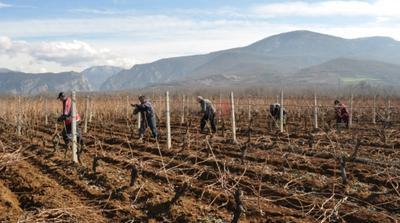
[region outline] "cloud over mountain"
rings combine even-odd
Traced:
[[[30,55],[39,60],[59,63],[60,64],[65,66],[87,64],[107,64],[120,65],[126,61],[122,58],[119,58],[113,53],[108,49],[106,48],[95,49],[93,46],[83,41],[73,40],[71,41],[43,42],[30,48]]]
[[[77,40],[67,41],[50,41],[32,42],[12,40],[11,38],[4,36],[0,36],[0,53],[4,56],[10,58],[19,57],[29,57],[31,60],[30,64],[35,63],[41,64],[46,62],[55,63],[65,67],[72,66],[79,66],[86,67],[99,64],[120,66],[125,67],[133,66],[134,60],[118,56],[117,54],[106,48],[97,48],[86,42]]]

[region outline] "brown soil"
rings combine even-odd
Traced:
[[[289,134],[282,134],[260,122],[255,122],[248,137],[248,127],[238,128],[238,144],[230,144],[230,131],[219,132],[213,137],[199,133],[195,125],[181,126],[177,118],[172,125],[172,149],[165,149],[166,139],[162,136],[159,145],[147,135],[144,143],[137,142],[136,132],[133,137],[124,119],[101,124],[91,123],[86,138],[86,149],[81,156],[81,164],[72,164],[70,150],[65,158],[62,146],[54,151],[53,141],[54,125],[45,126],[40,124],[35,125],[22,136],[16,136],[13,129],[3,129],[0,140],[5,149],[2,153],[10,153],[22,147],[23,159],[4,168],[0,174],[0,221],[14,222],[18,219],[27,222],[39,219],[55,219],[66,222],[230,222],[237,207],[234,193],[239,189],[242,205],[241,222],[393,222],[400,220],[399,157],[399,145],[400,131],[393,126],[390,130],[392,135],[383,142],[378,133],[363,125],[339,132],[331,130],[313,132],[291,124]],[[344,157],[347,183],[342,182],[339,157]],[[359,138],[359,151],[353,156],[357,143],[356,134]],[[247,126],[246,121],[238,119],[238,126]],[[164,123],[160,123],[161,136],[165,135]],[[8,127],[9,123],[0,123]],[[95,160],[96,168],[92,168]]]

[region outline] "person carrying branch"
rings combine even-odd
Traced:
[[[145,96],[142,95],[138,98],[141,104],[131,104],[132,107],[134,107],[134,112],[132,113],[136,114],[140,112],[141,116],[141,119],[139,131],[139,141],[143,141],[144,134],[147,127],[149,127],[152,133],[153,138],[157,139],[158,138],[158,134],[156,126],[156,116],[153,107],[151,103]]]
[[[275,103],[270,105],[270,114],[274,120],[275,121],[280,121],[280,117],[281,105],[279,103]],[[283,107],[283,119],[285,122],[286,116],[286,111]]]
[[[57,99],[61,101],[62,103],[62,115],[56,120],[59,122],[64,122],[64,127],[61,133],[66,147],[67,148],[69,144],[72,139],[72,124],[73,120],[72,113],[72,102],[71,98],[66,96],[63,91],[58,94],[58,95]],[[81,147],[79,152],[83,149],[84,145],[83,140],[81,133],[80,128],[78,128],[78,123],[81,119],[80,120],[80,116],[77,111],[76,114],[75,120],[77,123],[77,141]]]
[[[216,126],[215,119],[216,109],[212,102],[210,100],[206,99],[205,100],[202,96],[198,96],[197,99],[198,103],[200,104],[201,110],[200,112],[204,115],[203,116],[200,123],[200,128],[201,132],[204,132],[204,128],[208,120],[210,123],[212,132],[214,133],[217,131]]]
[[[341,123],[344,123],[346,126],[346,128],[349,128],[349,117],[350,117],[349,113],[345,104],[340,102],[339,100],[335,100],[334,103],[335,107],[336,123],[337,125]]]

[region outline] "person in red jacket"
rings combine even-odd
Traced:
[[[64,122],[64,127],[62,131],[62,136],[66,146],[66,148],[71,140],[72,142],[72,123],[73,119],[72,114],[72,102],[71,98],[66,96],[63,91],[58,94],[58,95],[57,99],[61,101],[63,106],[62,113],[62,114],[58,119],[59,122]],[[82,148],[84,144],[83,145],[83,140],[81,136],[81,132],[78,126],[79,121],[81,120],[79,115],[77,111],[76,113],[76,117],[75,117],[77,124],[77,141],[81,147]]]
[[[337,125],[340,123],[344,123],[348,129],[349,125],[349,117],[350,117],[349,113],[345,104],[340,102],[339,100],[335,100],[334,105],[335,103],[335,107],[336,121]]]

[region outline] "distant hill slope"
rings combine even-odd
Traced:
[[[0,68],[0,73],[4,73],[11,72],[13,71],[5,68]]]
[[[167,82],[171,81],[184,79],[190,72],[207,62],[210,58],[215,57],[212,55],[200,55],[196,56],[179,57],[164,59],[148,64],[141,64],[133,66],[130,70],[124,70],[117,74],[111,77],[102,85],[101,90],[118,90],[136,88],[144,87],[150,84],[155,83]]]
[[[81,72],[84,76],[89,82],[95,90],[99,90],[101,86],[107,79],[123,70],[123,68],[112,66],[96,66],[88,68]]]
[[[128,70],[124,70],[108,79],[102,86],[101,90],[121,90],[151,86],[159,84],[182,84],[196,82],[199,86],[203,84],[210,85],[223,85],[227,86],[240,82],[247,84],[276,81],[280,78],[282,82],[289,81],[302,69],[336,59],[345,57],[351,59],[370,61],[377,61],[396,64],[400,62],[400,42],[387,37],[375,37],[352,39],[345,39],[333,36],[307,31],[295,31],[272,36],[256,42],[249,46],[214,52],[209,54],[162,59],[152,63],[136,65]]]
[[[391,64],[378,61],[349,59],[345,58],[339,58],[324,63],[301,70],[294,75],[294,81],[299,83],[316,84],[328,84],[332,83],[336,85],[339,81],[343,82],[355,80],[388,85],[400,86],[400,65]]]
[[[19,72],[9,71],[4,72],[0,72],[0,93],[9,93],[36,94],[45,92],[49,91],[53,92],[64,91],[69,91],[73,90],[80,91],[91,91],[92,89],[89,83],[82,74],[74,72],[50,73],[32,74]]]

